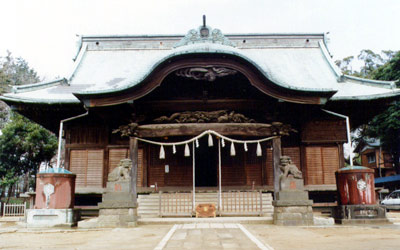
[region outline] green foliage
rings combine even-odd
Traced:
[[[10,188],[25,174],[35,174],[41,162],[49,161],[53,156],[57,147],[57,138],[45,129],[38,125],[31,122],[27,119],[15,113],[11,113],[8,107],[4,102],[0,102],[0,127],[2,134],[0,137],[0,198],[6,186]],[[40,80],[35,71],[29,67],[28,63],[23,58],[14,58],[9,51],[6,57],[0,57],[0,94],[10,90],[10,86],[16,85],[36,83]]]
[[[40,79],[35,71],[29,67],[28,63],[24,59],[20,58],[14,58],[9,50],[6,57],[0,57],[0,93],[8,92],[10,90],[10,86],[15,85],[29,84],[34,83],[40,81]]]
[[[363,61],[364,65],[361,69],[359,73],[361,77],[371,78],[371,73],[382,65],[384,60],[380,54],[377,54],[372,51],[373,50],[363,49],[358,56],[358,59]]]
[[[389,63],[393,64],[393,60],[396,60],[396,56],[398,56],[399,52],[389,50],[385,50],[381,51],[381,54],[376,53],[368,49],[363,49],[357,57],[358,60],[362,61],[363,65],[360,67],[359,71],[353,69],[354,56],[350,56],[346,57],[341,60],[336,60],[335,62],[337,66],[341,69],[342,73],[353,76],[365,78],[374,79],[386,80],[397,79],[396,77],[392,78],[387,76],[388,74],[387,70],[394,68],[392,65],[388,65]],[[387,69],[384,72],[380,72],[385,69],[385,65]]]
[[[347,57],[346,57],[341,60],[336,60],[335,63],[341,70],[343,74],[349,75],[353,74],[353,72],[351,64],[354,58],[354,56],[349,56]]]
[[[41,162],[48,162],[54,155],[57,148],[57,138],[47,130],[37,124],[31,122],[22,116],[12,112],[10,122],[8,122],[2,131],[2,135],[0,137],[0,186],[4,188],[13,184],[18,180],[18,177],[26,173],[30,173],[35,174]]]
[[[376,116],[367,124],[365,124],[358,128],[360,132],[357,138],[354,139],[355,143],[362,143],[368,140],[368,138],[379,138],[383,148],[392,154],[393,159],[399,159],[400,151],[400,102],[398,101],[389,106],[386,111]],[[348,57],[338,62],[341,66],[345,65],[347,67],[341,67],[344,73],[361,77],[366,77],[377,80],[397,81],[397,86],[400,86],[400,51],[396,52],[390,51],[382,51],[382,55],[376,54],[370,50],[363,50],[357,58],[364,61],[364,65],[359,72],[350,70],[351,66],[346,65]],[[398,160],[394,160],[394,164],[397,172],[400,173],[400,164]],[[347,63],[351,65],[351,61]],[[349,67],[350,69],[346,71]]]
[[[35,71],[29,67],[28,63],[24,59],[20,58],[14,58],[11,53],[12,52],[7,51],[7,56],[4,57],[0,57],[0,94],[7,92],[9,92],[12,86],[15,85],[29,84],[34,83],[40,81],[40,79]],[[2,129],[8,120],[10,115],[9,114],[9,108],[4,102],[0,101],[0,129]]]
[[[365,135],[369,137],[379,138],[381,141],[385,149],[392,149],[396,150],[398,143],[400,127],[400,102],[397,102],[392,105],[384,112],[374,117],[368,124],[365,129]]]
[[[400,51],[396,52],[398,53],[393,53],[390,57],[391,59],[382,66],[375,70],[372,74],[373,79],[398,81],[397,82],[397,86],[400,86]]]

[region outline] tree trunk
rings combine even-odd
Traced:
[[[5,188],[4,187],[0,187],[1,188],[0,195],[0,202],[2,202],[2,200],[5,194]]]
[[[24,178],[23,187],[21,191],[23,193],[27,192],[29,187],[29,177],[30,173],[28,172],[24,174]]]
[[[15,184],[12,185],[8,187],[7,195],[7,199],[6,203],[9,203],[10,198],[12,194],[13,188]]]

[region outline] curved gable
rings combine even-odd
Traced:
[[[326,99],[333,95],[336,91],[329,89],[313,89],[313,90],[297,88],[288,86],[282,86],[271,81],[257,64],[248,60],[245,56],[234,53],[228,53],[222,50],[210,50],[210,46],[205,46],[191,45],[190,47],[204,48],[201,50],[196,50],[185,47],[166,57],[161,60],[145,75],[141,81],[137,83],[133,82],[126,84],[126,80],[120,81],[111,88],[91,90],[74,94],[89,107],[113,105],[135,100],[148,94],[161,84],[164,78],[168,75],[180,69],[194,67],[223,67],[235,70],[246,76],[251,84],[265,94],[280,100],[297,103],[320,104],[324,102],[322,99]]]

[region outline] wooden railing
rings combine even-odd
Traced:
[[[159,217],[166,216],[192,216],[194,210],[193,205],[193,198],[192,200],[193,194],[190,192],[184,193],[180,192],[172,193],[164,193],[160,191],[159,194]]]
[[[221,216],[228,215],[235,215],[239,216],[246,215],[263,216],[262,191],[229,191],[221,193],[221,199],[218,198],[217,210],[217,214]],[[194,214],[193,199],[193,192],[188,192],[184,193],[180,192],[170,193],[164,193],[160,190],[159,195],[159,217],[168,216],[191,216]]]
[[[24,204],[3,204],[3,212],[2,216],[7,217],[25,216],[26,204],[26,202],[22,203]]]
[[[227,192],[221,192],[221,203],[219,207],[219,211],[220,215],[255,215],[262,216],[263,211],[262,204],[262,191],[229,191]]]

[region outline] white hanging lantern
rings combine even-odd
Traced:
[[[248,150],[247,142],[244,143],[244,149],[246,153]]]
[[[213,139],[211,135],[212,134],[209,134],[208,139],[208,146],[211,147],[213,146]]]
[[[176,154],[176,147],[174,143],[173,148],[173,154]]]
[[[199,143],[198,139],[195,140],[196,146],[197,149],[199,147]]]
[[[186,157],[190,157],[190,150],[188,144],[185,144],[184,156]]]
[[[233,141],[231,144],[230,153],[231,156],[235,156],[236,154],[235,149]]]
[[[225,141],[222,137],[221,142],[222,147],[225,147]]]
[[[256,155],[260,157],[261,155],[262,157],[262,152],[260,143],[258,142],[257,141],[257,146]]]
[[[163,145],[161,145],[160,150],[159,158],[161,159],[165,159],[165,153]]]

